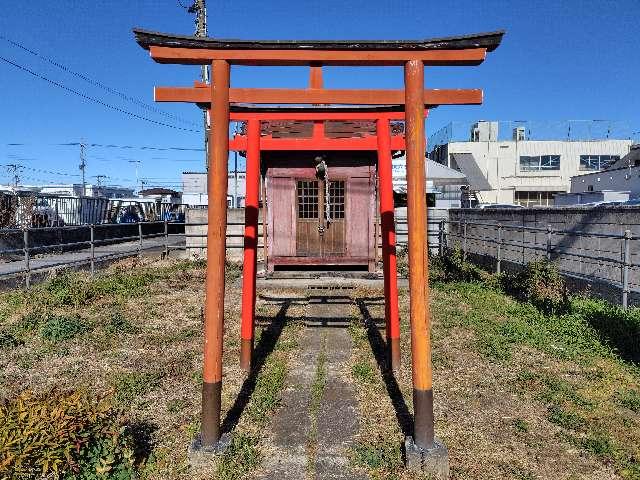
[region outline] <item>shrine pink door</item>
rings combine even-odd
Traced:
[[[314,177],[315,168],[268,169],[267,179],[269,270],[273,271],[274,267],[309,265],[353,265],[370,270],[374,269],[374,223],[376,210],[374,168],[367,166],[357,166],[352,168],[342,167],[333,167],[327,195],[324,182]]]

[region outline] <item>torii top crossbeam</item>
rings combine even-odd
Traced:
[[[199,448],[216,450],[220,444],[220,406],[222,382],[222,346],[224,315],[224,283],[227,169],[230,120],[247,121],[246,135],[232,141],[232,148],[247,151],[247,182],[243,301],[242,347],[248,346],[250,355],[255,304],[255,274],[259,163],[261,150],[329,148],[340,149],[377,149],[383,241],[387,331],[393,367],[398,356],[399,332],[393,223],[393,199],[391,189],[391,149],[406,149],[411,346],[414,408],[414,440],[409,444],[425,456],[436,448],[433,432],[433,410],[428,293],[424,151],[425,145],[424,118],[428,108],[446,104],[482,104],[482,90],[437,90],[424,88],[424,66],[478,66],[501,42],[504,31],[413,41],[349,41],[231,40],[174,35],[134,29],[136,40],[159,63],[212,65],[212,84],[184,88],[156,87],[155,101],[192,102],[211,110],[211,123],[209,155],[207,265],[202,420]],[[401,66],[404,70],[404,90],[341,89],[323,89],[321,66]],[[230,88],[230,65],[271,66],[310,66],[310,88],[299,89]],[[312,138],[288,143],[261,135],[261,122],[272,120],[313,120]],[[324,134],[325,121],[365,119],[375,122],[375,133],[372,138],[349,139],[329,139]],[[405,120],[404,138],[390,135],[389,121]],[[251,322],[245,326],[245,307]],[[277,110],[265,105],[286,106]],[[299,109],[292,105],[307,105]]]

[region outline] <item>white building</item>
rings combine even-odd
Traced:
[[[634,199],[640,198],[640,144],[632,146],[629,154],[612,164],[605,170],[597,172],[579,175],[572,177],[570,192],[577,194],[592,192],[614,191],[615,192],[629,192],[629,198]]]
[[[430,205],[439,208],[460,207],[459,190],[459,185],[465,185],[468,183],[463,173],[443,165],[432,160],[426,159],[425,163],[426,181],[426,193],[433,196],[434,203]],[[406,195],[407,190],[406,167],[406,158],[405,155],[392,159],[392,179],[394,192],[401,195]],[[449,199],[443,197],[443,189],[451,185],[455,185],[458,192],[458,198],[453,202]]]
[[[202,205],[208,205],[207,184],[207,174],[203,172],[183,172],[182,177],[183,190],[182,197],[182,202],[187,205],[195,206]],[[233,208],[240,208],[244,206],[246,183],[245,172],[229,172],[228,176],[227,203],[228,207]]]
[[[132,197],[134,191],[132,188],[124,187],[86,184],[84,192],[81,184],[59,184],[57,185],[44,185],[36,187],[40,193],[52,195],[65,196],[80,196],[95,197],[118,198],[123,198]]]
[[[516,123],[509,131],[500,131],[501,124],[497,122],[479,121],[471,126],[466,139],[449,138],[430,147],[429,158],[462,172],[468,180],[470,193],[474,202],[485,203],[519,204],[524,206],[553,205],[554,194],[570,191],[571,177],[591,171],[598,172],[627,155],[633,142],[629,140],[616,140],[607,138],[611,130],[600,140],[591,135],[589,140],[573,139],[571,135],[571,124],[567,122],[569,134],[564,136],[568,140],[562,140],[562,135],[549,134],[553,139],[532,139],[531,130]],[[461,198],[460,187],[445,187],[443,196],[452,200]]]

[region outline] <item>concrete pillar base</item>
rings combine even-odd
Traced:
[[[411,470],[424,473],[436,480],[449,480],[449,469],[448,452],[446,446],[436,438],[432,449],[427,449],[417,446],[414,442],[413,437],[407,436],[405,440],[406,462],[406,467]]]
[[[215,445],[204,447],[202,444],[200,434],[197,435],[191,444],[188,449],[188,457],[190,466],[196,468],[204,464],[208,464],[212,459],[222,454],[227,450],[231,443],[231,437],[229,433],[224,433]]]

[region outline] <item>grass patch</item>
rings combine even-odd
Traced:
[[[258,437],[248,435],[248,434],[233,435],[232,442],[228,449],[223,455],[217,469],[217,474],[216,478],[219,480],[235,480],[243,478],[258,466],[261,460]]]
[[[397,442],[380,440],[374,443],[365,443],[355,445],[352,449],[352,461],[357,465],[365,468],[372,473],[373,478],[378,478],[386,472],[392,472],[402,468],[403,464],[401,445]]]
[[[104,326],[105,331],[110,334],[114,335],[119,334],[130,334],[139,333],[140,329],[132,324],[130,320],[123,315],[121,311],[116,311],[111,314],[106,322]]]
[[[539,261],[517,277],[506,275],[475,276],[472,268],[445,266],[450,275],[441,277],[446,283],[435,283],[440,295],[434,310],[443,328],[462,327],[474,331],[476,350],[497,363],[509,364],[520,347],[525,346],[539,351],[553,361],[543,360],[540,372],[525,370],[518,375],[517,383],[521,394],[532,397],[545,405],[547,421],[566,430],[560,438],[572,439],[572,443],[595,456],[603,462],[612,464],[616,472],[624,478],[640,478],[637,444],[637,423],[619,409],[624,408],[636,413],[640,410],[640,396],[638,387],[640,351],[640,309],[625,310],[600,300],[581,298],[568,298],[561,278],[553,265]],[[517,420],[513,428],[521,433],[529,427]],[[560,365],[564,365],[571,381],[561,378]],[[501,293],[502,288],[506,289],[512,296]],[[448,263],[457,261],[454,254]]]
[[[16,338],[10,332],[0,331],[0,349],[9,349],[14,348],[24,343]]]
[[[268,418],[268,413],[275,409],[280,404],[280,393],[283,387],[287,372],[287,368],[285,360],[281,358],[272,358],[266,364],[257,381],[247,412],[250,419],[257,424],[263,425]]]
[[[59,315],[59,316],[50,316],[42,325],[39,332],[42,338],[55,343],[71,339],[89,330],[91,328],[78,316],[72,315],[74,316]]]
[[[520,418],[516,418],[513,423],[513,426],[516,431],[521,433],[525,433],[529,432],[530,428],[530,427],[529,423],[525,420]]]
[[[616,402],[622,406],[634,412],[640,412],[640,394],[637,390],[629,389],[624,389],[617,392],[615,398]]]
[[[450,309],[443,323],[446,328],[456,326],[471,327],[476,333],[478,350],[488,357],[501,361],[507,361],[511,359],[514,347],[521,345],[528,345],[559,358],[584,362],[590,361],[596,358],[613,356],[613,351],[607,344],[603,344],[599,333],[582,315],[572,310],[568,313],[557,315],[547,315],[541,312],[532,304],[518,302],[497,291],[489,289],[478,283],[452,283],[441,286],[450,302],[459,304],[461,299],[469,308],[465,311],[454,311]]]
[[[58,275],[27,290],[3,295],[6,310],[12,311],[22,307],[72,307],[77,308],[85,306],[91,300],[105,296],[127,298],[141,293],[142,289],[158,279],[163,272],[149,268],[138,268],[123,270],[114,270],[103,273],[92,279],[88,274],[80,272],[66,272]]]
[[[240,278],[242,274],[242,263],[226,261],[225,266],[225,277],[226,281],[232,282]]]
[[[318,438],[318,416],[327,381],[326,356],[326,334],[324,334],[321,345],[321,349],[317,361],[314,379],[311,388],[311,396],[309,408],[310,428],[307,440],[306,452],[307,456],[307,472],[310,476],[315,477],[315,462]]]
[[[547,419],[551,422],[563,428],[571,430],[579,430],[585,426],[585,420],[579,415],[573,412],[564,409],[558,405],[554,405],[549,408]]]
[[[144,395],[158,386],[162,377],[159,373],[139,372],[125,372],[114,375],[112,382],[116,392],[116,399],[120,405],[129,405],[136,400],[139,396]]]
[[[591,434],[585,438],[577,439],[573,442],[585,450],[598,457],[605,463],[612,463],[615,467],[616,471],[624,480],[636,480],[640,478],[640,463],[636,453],[631,454],[616,445],[615,441],[607,434],[602,432],[597,432]]]
[[[355,363],[351,367],[352,374],[357,381],[364,383],[370,384],[374,383],[376,379],[376,375],[375,371],[371,366],[368,360],[364,359],[360,359]]]

